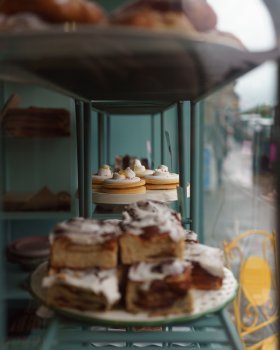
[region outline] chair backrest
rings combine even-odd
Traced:
[[[238,331],[246,349],[262,349],[268,337],[271,337],[271,333],[277,318],[278,310],[276,297],[277,295],[277,277],[276,249],[275,234],[260,230],[249,230],[237,236],[230,242],[224,242],[224,249],[227,265],[233,272],[239,281],[240,286],[235,300],[233,305]]]

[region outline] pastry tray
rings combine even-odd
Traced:
[[[193,301],[193,312],[186,314],[176,314],[165,316],[152,316],[147,313],[132,314],[124,310],[118,309],[107,311],[100,311],[96,312],[88,311],[83,311],[67,308],[61,308],[49,306],[47,304],[47,289],[42,287],[42,279],[47,275],[48,263],[42,263],[32,274],[30,278],[30,288],[31,294],[43,304],[47,306],[59,314],[63,315],[76,320],[93,324],[99,324],[111,326],[157,326],[169,324],[180,323],[192,320],[220,310],[233,300],[236,295],[238,284],[231,271],[224,267],[224,272],[225,276],[223,282],[222,287],[216,291],[191,290]]]
[[[111,194],[99,192],[94,190],[92,193],[92,202],[98,204],[128,204],[136,202],[142,200],[154,200],[164,202],[172,202],[178,200],[177,189],[172,190],[148,190],[143,194]],[[191,197],[190,196],[190,185],[188,185],[187,190],[187,198]]]
[[[81,26],[74,32],[65,32],[58,28],[39,32],[5,33],[0,33],[0,78],[6,80],[37,83],[86,101],[93,100],[139,100],[141,95],[141,100],[166,100],[170,102],[180,100],[196,100],[244,74],[269,59],[276,59],[279,55],[278,49],[265,52],[251,52],[231,46],[224,40],[205,36],[187,36],[183,33],[178,33],[166,31],[152,31],[144,29],[117,27],[96,27]]]
[[[148,191],[143,194],[112,194],[104,193],[93,191],[92,195],[92,199],[93,203],[100,204],[128,204],[136,202],[142,200],[156,200],[164,202],[169,202],[177,200],[177,189],[165,191],[165,190]]]

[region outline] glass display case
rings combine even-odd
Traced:
[[[273,346],[276,342],[278,276],[276,262],[277,251],[278,183],[279,118],[278,114],[279,4],[272,0],[252,0],[245,5],[239,1],[228,2],[226,8],[222,1],[160,0],[119,2],[97,1],[109,11],[107,22],[93,25],[71,18],[49,25],[45,11],[27,9],[40,17],[39,22],[23,21],[24,31],[17,21],[21,10],[10,9],[6,2],[0,3],[0,33],[1,177],[0,247],[1,251],[0,316],[0,345],[7,349],[81,349],[93,347],[111,348],[160,347],[206,349],[241,349],[259,342],[259,346]],[[122,210],[112,210],[112,203],[92,189],[92,175],[103,164],[115,165],[115,157],[125,153],[145,160],[152,169],[163,163],[181,176],[174,198],[165,194],[145,198],[169,202],[180,213],[183,226],[198,233],[199,242],[223,249],[227,267],[232,270],[241,287],[216,308],[214,297],[209,311],[186,317],[137,320],[137,316],[127,320],[122,314],[113,319],[93,318],[81,312],[75,315],[59,309],[56,314],[40,304],[40,292],[34,286],[38,273],[29,277],[28,271],[47,259],[49,248],[45,240],[55,223],[76,216],[101,219],[119,218]],[[25,120],[24,111],[31,106],[41,110],[39,116],[30,121],[30,113]],[[37,244],[37,255],[28,260],[25,253],[32,244]],[[237,292],[237,297],[227,310],[226,306]],[[114,206],[130,203],[125,200],[114,202]],[[44,114],[50,107],[51,115]]]

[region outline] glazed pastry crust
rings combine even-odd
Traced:
[[[217,290],[221,288],[223,282],[223,278],[215,276],[210,274],[202,268],[201,268],[199,264],[195,263],[193,263],[192,274],[192,287],[196,289],[207,290]]]
[[[127,232],[120,237],[120,241],[121,259],[123,264],[131,264],[142,261],[149,262],[160,261],[158,260],[169,258],[176,258],[182,260],[184,253],[184,240],[176,242],[170,238],[169,233],[156,234],[143,234],[138,236],[131,234]]]
[[[111,308],[106,299],[102,294],[98,294],[98,295],[91,291],[83,290],[81,288],[65,285],[55,284],[48,288],[47,299],[47,304],[57,307],[67,307],[77,309],[83,311],[87,310],[88,311],[107,310]]]
[[[167,277],[163,280],[154,280],[150,285],[148,290],[141,288],[143,286],[143,282],[137,282],[128,280],[126,295],[126,306],[128,311],[133,313],[144,312],[148,312],[152,315],[163,315],[192,312],[192,299],[189,290],[191,278],[191,268],[186,268],[182,274]]]
[[[118,250],[118,243],[116,238],[106,241],[101,244],[86,244],[88,245],[74,243],[70,239],[65,236],[54,239],[51,249],[50,262],[50,266],[57,269],[61,268],[80,269],[84,269],[88,268],[97,267],[107,269],[114,268],[117,266]]]
[[[55,23],[64,22],[90,23],[95,24],[105,20],[106,17],[103,9],[94,3],[86,0],[47,0],[2,0],[0,3],[0,12],[9,15],[16,14],[22,12],[30,12],[36,14],[46,21]]]

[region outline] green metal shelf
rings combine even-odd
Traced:
[[[41,350],[84,349],[88,347],[97,347],[103,350],[115,349],[119,347],[123,349],[134,349],[140,347],[150,350],[158,347],[163,348],[206,349],[241,350],[242,347],[235,329],[231,329],[231,335],[224,326],[225,322],[230,322],[228,314],[225,309],[222,311],[191,322],[173,326],[164,327],[160,330],[138,331],[132,328],[123,328],[117,329],[101,327],[95,327],[92,325],[71,323],[69,322],[65,323],[64,319],[60,318],[55,318],[50,324],[42,341]]]

